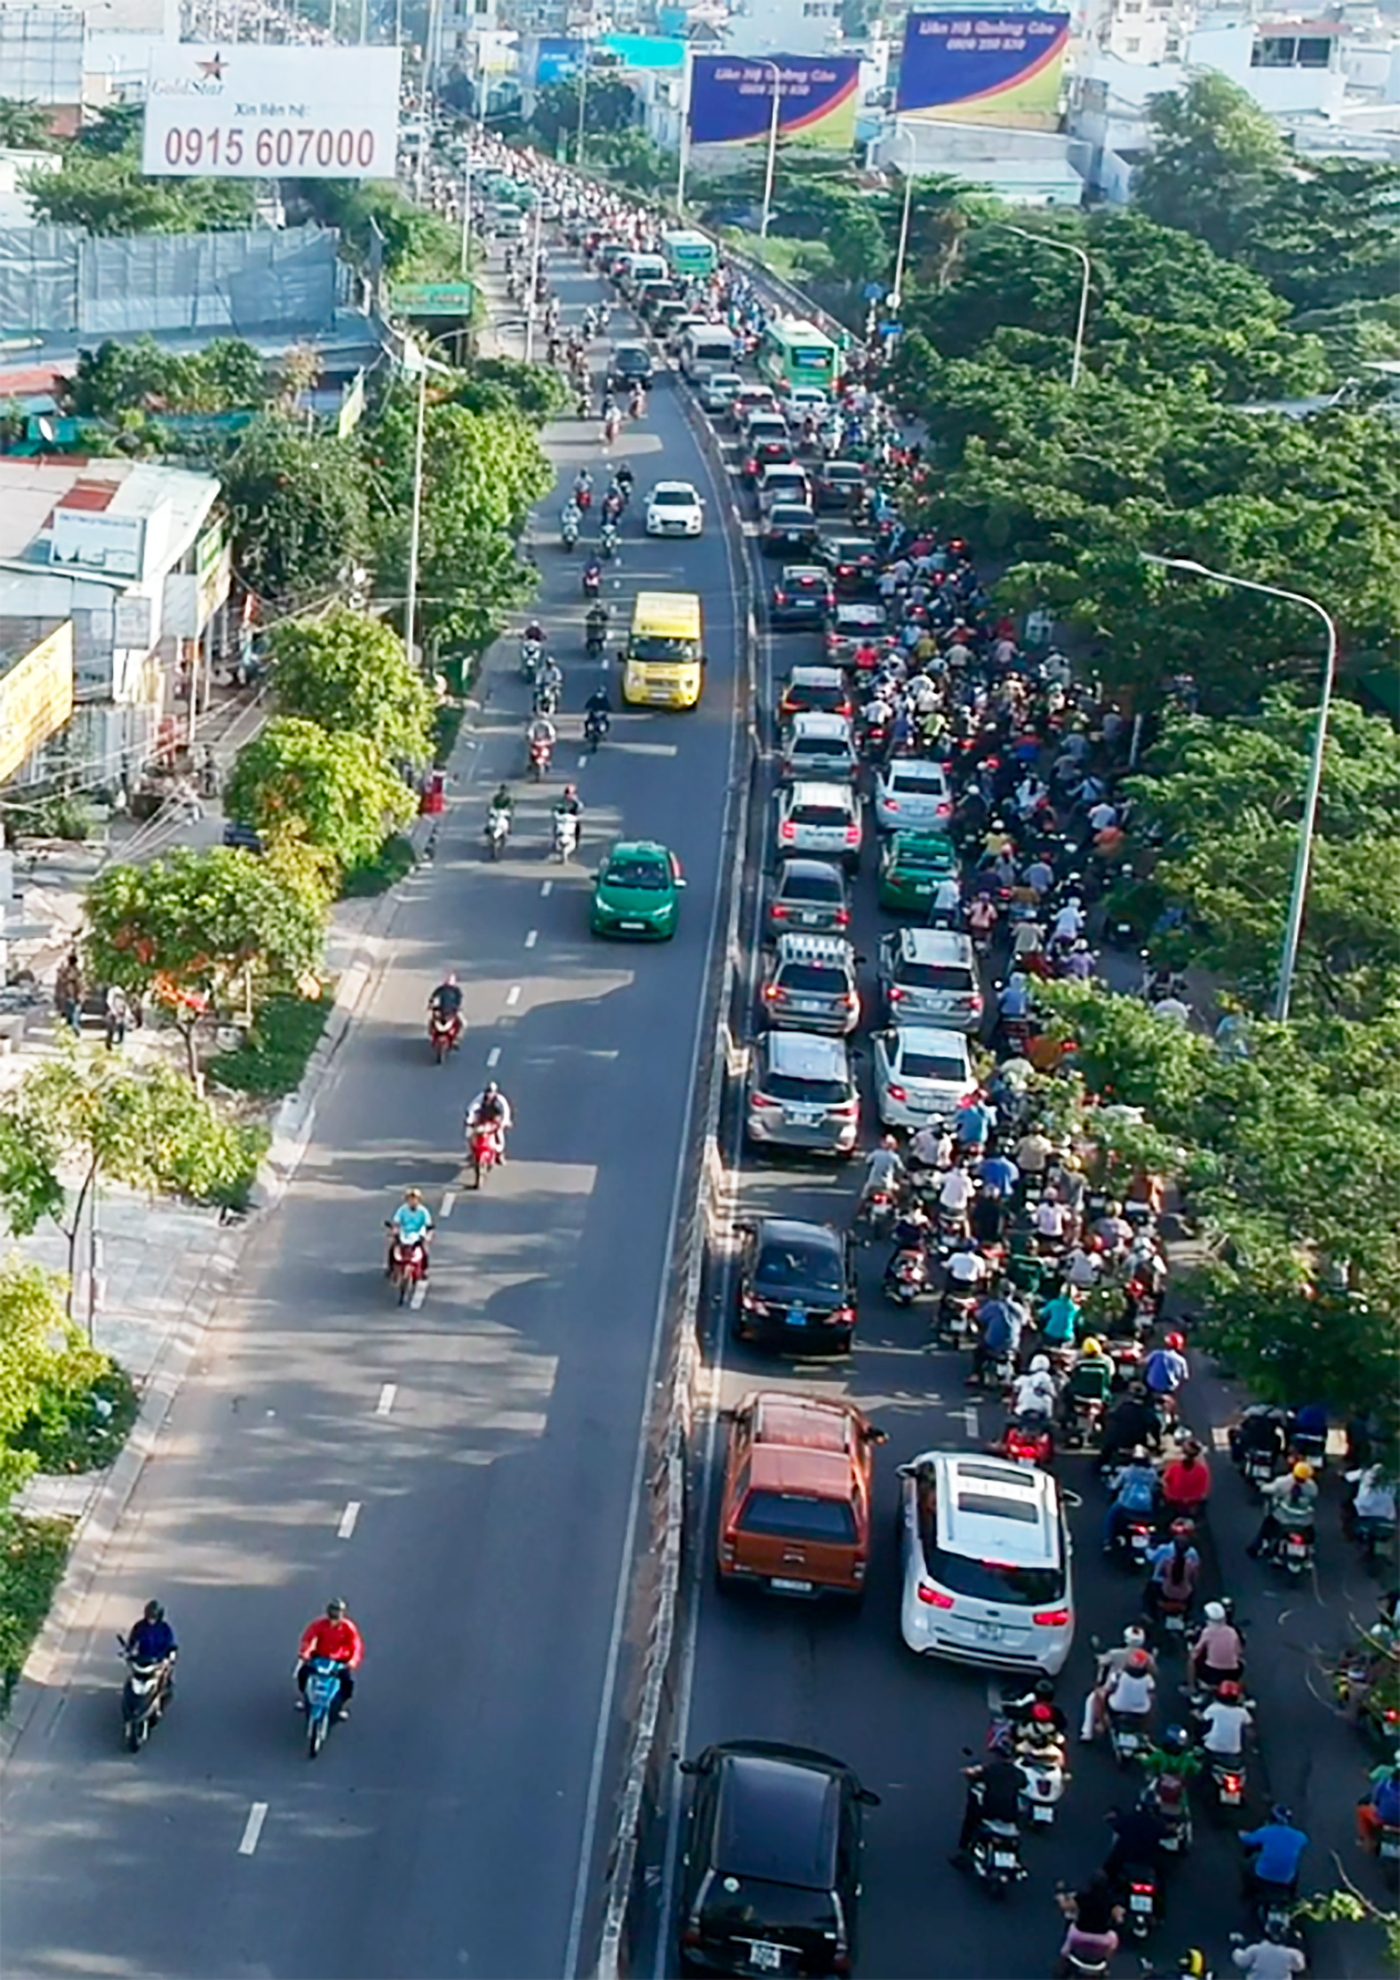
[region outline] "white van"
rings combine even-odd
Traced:
[[[680,369],[692,382],[701,383],[716,373],[732,371],[735,360],[735,346],[733,334],[725,325],[716,322],[691,325],[680,343]]]
[[[619,285],[625,294],[632,296],[642,282],[670,280],[671,272],[663,256],[651,253],[634,252],[628,255],[619,277]]]

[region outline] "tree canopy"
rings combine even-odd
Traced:
[[[363,464],[355,441],[306,432],[274,414],[251,426],[222,471],[225,496],[234,522],[236,566],[254,590],[280,607],[293,609],[341,590],[352,568],[368,555],[370,543],[369,502]]]
[[[39,223],[77,227],[95,235],[170,234],[245,228],[253,223],[254,207],[252,184],[242,180],[145,178],[135,153],[108,154],[71,147],[56,169],[37,169],[25,175],[23,185]]]
[[[272,636],[275,693],[280,712],[334,733],[352,732],[366,740],[381,758],[423,763],[431,758],[432,697],[420,673],[409,660],[402,643],[390,627],[364,614],[342,609],[315,620],[289,620],[278,626]]]
[[[270,721],[238,754],[224,795],[229,814],[253,827],[268,848],[276,852],[284,841],[328,854],[342,872],[376,857],[390,829],[406,824],[416,809],[416,799],[403,780],[387,770],[381,753],[367,737],[350,731],[331,731],[312,721],[281,716]]]
[[[76,373],[68,387],[68,400],[74,415],[109,418],[131,412],[210,413],[260,406],[267,395],[267,374],[263,359],[254,347],[237,338],[215,338],[199,352],[179,353],[164,349],[148,334],[127,342],[105,341],[96,351],[80,350]]]

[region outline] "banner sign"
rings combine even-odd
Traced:
[[[1069,33],[1069,14],[1040,12],[976,13],[941,11],[908,14],[896,101],[896,115],[1014,127],[1047,128],[1054,124]]]
[[[858,58],[782,54],[768,59],[749,59],[732,56],[696,56],[693,61],[689,112],[691,142],[696,145],[766,143],[770,133],[775,85],[779,85],[779,136],[802,146],[834,150],[848,150],[854,142],[860,63]]]
[[[385,47],[270,46],[245,41],[227,46],[158,42],[151,49],[144,122],[142,171],[151,176],[338,178],[393,180],[396,171],[400,53]]]

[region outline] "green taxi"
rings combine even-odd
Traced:
[[[897,832],[890,835],[882,848],[878,878],[878,899],[882,907],[899,912],[927,912],[941,882],[958,874],[958,857],[953,841],[946,834],[937,832]]]
[[[593,934],[638,939],[666,940],[673,936],[677,925],[680,894],[686,884],[674,853],[659,843],[647,841],[618,841],[612,846],[595,879],[589,926]]]

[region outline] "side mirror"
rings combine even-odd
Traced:
[[[910,1479],[916,1476],[915,1468],[911,1463],[900,1464],[896,1469],[896,1475],[902,1479]]]
[[[881,1798],[878,1793],[861,1787],[856,1798],[863,1807],[877,1807],[881,1805]]]
[[[867,1442],[876,1445],[884,1445],[888,1440],[888,1432],[868,1425],[863,1434]]]
[[[699,1775],[705,1770],[699,1761],[691,1760],[681,1760],[679,1764],[679,1770],[681,1774],[689,1776]]]
[[[734,1222],[733,1229],[738,1233],[745,1236],[752,1236],[756,1233],[757,1225],[753,1219],[741,1219]]]
[[[688,884],[686,878],[679,876],[674,876],[674,885],[677,890],[684,890]]]

